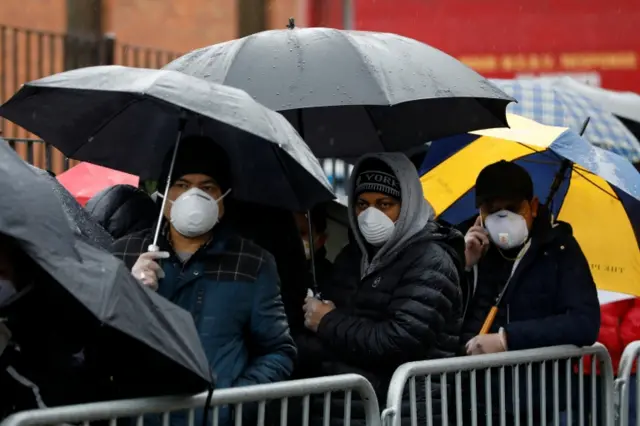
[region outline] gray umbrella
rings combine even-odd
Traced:
[[[247,37],[196,50],[177,59],[165,67],[207,80],[243,89],[267,107],[282,112],[297,129],[318,157],[346,158],[359,156],[367,152],[406,150],[430,140],[478,129],[507,126],[505,108],[512,99],[480,75],[449,55],[418,41],[394,34],[318,28],[294,28],[261,32]]]
[[[176,144],[176,137],[182,132],[197,132],[211,137],[225,150],[231,162],[233,190],[230,196],[244,200],[294,210],[305,210],[316,204],[333,199],[331,187],[317,159],[291,125],[280,115],[262,106],[241,90],[212,83],[174,71],[143,69],[118,66],[98,66],[64,72],[27,83],[8,101],[0,107],[0,115],[36,134],[69,157],[137,175],[142,179],[158,178],[164,157]]]
[[[61,204],[65,214],[73,230],[100,248],[108,250],[111,245],[114,241],[113,237],[99,224],[90,215],[64,187],[56,178],[50,175],[47,171],[30,165],[32,170],[50,182],[54,192]]]

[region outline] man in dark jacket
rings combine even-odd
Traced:
[[[174,168],[164,215],[168,222],[159,241],[160,252],[146,252],[153,239],[154,228],[133,234],[117,241],[113,248],[114,254],[122,258],[142,284],[157,290],[160,294],[192,313],[205,352],[216,377],[216,387],[224,388],[277,382],[289,378],[293,368],[296,351],[289,329],[279,289],[279,280],[273,257],[254,243],[236,235],[224,219],[223,197],[232,190],[233,184],[226,153],[211,140],[200,136],[184,138],[181,142]],[[232,417],[225,407],[220,414],[220,425],[228,425]],[[165,162],[165,177],[171,160],[170,154]],[[243,409],[243,418],[247,419],[247,411]]]
[[[501,161],[488,166],[480,172],[476,182],[476,204],[481,213],[466,233],[466,263],[471,292],[462,332],[462,342],[465,352],[470,355],[562,345],[588,346],[594,344],[599,332],[600,317],[597,293],[588,263],[568,224],[560,222],[553,223],[547,208],[540,205],[534,194],[532,181],[526,170],[514,163]],[[493,306],[497,308],[497,313],[486,334],[479,334]],[[511,398],[507,398],[507,415],[512,414],[514,409],[510,402]],[[523,410],[527,394],[521,391],[520,399]],[[479,404],[485,400],[478,396]]]
[[[384,405],[390,378],[397,367],[409,361],[444,358],[454,356],[458,347],[463,307],[459,280],[464,270],[462,235],[457,231],[439,226],[433,221],[434,211],[425,199],[416,169],[405,155],[397,153],[364,155],[354,167],[349,194],[349,216],[356,243],[347,245],[336,261],[334,279],[323,288],[325,301],[308,298],[304,308],[307,328],[313,332],[323,351],[318,369],[324,374],[357,373],[369,378],[380,401]],[[439,383],[434,383],[434,412],[439,412]],[[332,409],[332,415],[341,420],[341,411]],[[418,386],[419,397],[424,398],[424,386]],[[351,415],[359,416],[355,405]]]

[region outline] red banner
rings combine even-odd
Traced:
[[[611,89],[640,92],[640,0],[386,0],[353,0],[356,29],[393,32],[423,41],[460,59],[487,77],[504,78],[538,75],[571,75],[586,82]],[[316,0],[310,21],[311,25],[337,27],[342,27],[342,0]]]

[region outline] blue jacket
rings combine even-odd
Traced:
[[[212,369],[216,376],[216,388],[223,388],[277,382],[288,379],[293,369],[296,351],[289,329],[279,289],[279,280],[274,260],[270,254],[252,242],[236,235],[221,223],[216,229],[212,241],[204,246],[183,264],[173,251],[167,240],[163,238],[159,243],[161,250],[170,252],[170,258],[160,262],[166,276],[159,283],[158,293],[192,313],[204,349]],[[115,243],[112,251],[131,268],[141,253],[145,252],[153,237],[152,230],[146,230],[122,238]],[[221,409],[221,425],[230,421],[230,412]]]

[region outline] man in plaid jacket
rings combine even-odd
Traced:
[[[216,375],[216,387],[221,388],[277,382],[288,378],[292,372],[296,351],[290,332],[279,289],[279,279],[273,256],[254,243],[236,235],[224,219],[224,197],[232,188],[231,175],[226,154],[211,140],[198,136],[183,139],[176,159],[164,215],[167,222],[163,228],[158,243],[159,251],[147,252],[152,243],[154,228],[123,237],[114,244],[112,252],[125,261],[141,284],[156,290],[162,295],[192,313],[202,343],[212,369]],[[231,413],[227,410],[221,410],[221,426],[231,421]],[[164,168],[166,174],[170,159],[169,155]]]

